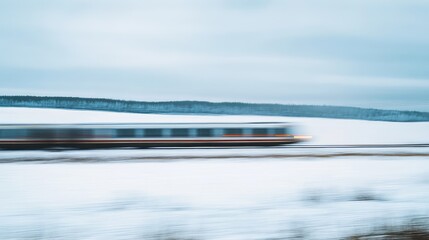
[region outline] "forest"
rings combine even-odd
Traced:
[[[314,105],[274,104],[265,104],[234,102],[217,102],[195,101],[168,101],[160,102],[138,101],[131,101],[110,99],[96,98],[62,97],[32,96],[0,96],[0,107],[21,107],[44,108],[108,111],[134,113],[173,114],[195,114],[202,115],[207,114],[230,115],[252,115],[275,116],[300,117],[351,119],[378,121],[409,122],[418,122],[429,121],[429,112],[388,110],[340,106]]]

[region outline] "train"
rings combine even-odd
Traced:
[[[259,122],[255,123],[133,123],[99,124],[0,124],[0,149],[36,149],[59,148],[85,149],[104,148],[143,148],[166,147],[208,147],[231,146],[273,146],[296,143],[306,140],[307,137],[294,134],[294,127],[291,123],[275,122]]]

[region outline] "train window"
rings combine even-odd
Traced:
[[[93,131],[94,137],[101,138],[110,138],[115,135],[115,131],[112,129],[94,129]]]
[[[268,129],[264,128],[257,128],[253,129],[253,135],[268,135]]]
[[[224,135],[242,135],[243,133],[243,129],[235,128],[229,128],[224,130]]]
[[[204,129],[197,129],[197,136],[200,137],[209,137],[213,136],[213,130],[208,128]]]
[[[286,129],[287,128],[274,128],[276,129],[272,129],[274,130],[273,133],[277,135],[287,134]]]
[[[56,133],[55,133],[57,138],[69,138],[70,136],[70,131],[72,130],[68,129],[56,129]],[[32,137],[36,136],[39,134],[37,133],[33,133]]]
[[[162,134],[162,129],[145,129],[145,137],[160,137],[164,136]]]
[[[120,138],[131,138],[135,137],[135,130],[133,129],[117,129],[117,137]]]
[[[139,138],[144,137],[144,130],[142,129],[135,129],[135,137]]]
[[[72,128],[66,129],[67,128],[63,128],[61,129],[55,129],[47,130],[43,129],[31,130],[30,133],[30,137],[35,138],[60,138],[69,139],[88,138],[94,136],[94,134],[95,130],[89,129],[76,129]]]
[[[68,136],[68,138],[87,138],[93,136],[93,130],[89,129],[66,129],[66,133]]]
[[[55,130],[51,129],[31,129],[33,130],[29,130],[29,132],[28,136],[31,138],[46,139],[50,139],[55,138],[56,135]]]
[[[24,138],[26,135],[26,131],[21,129],[3,129],[1,130],[0,131],[0,138],[6,139],[9,138]]]
[[[188,137],[189,135],[189,129],[171,129],[171,136],[174,137]]]

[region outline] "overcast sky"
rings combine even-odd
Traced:
[[[97,97],[158,101],[167,100],[200,100],[342,105],[429,111],[429,1],[423,0],[180,0],[0,0],[0,95],[43,95]]]

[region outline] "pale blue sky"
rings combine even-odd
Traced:
[[[429,21],[429,2],[425,0],[294,0],[150,0],[1,0],[0,8],[0,95],[42,95],[100,97],[156,101],[169,100],[199,100],[344,105],[429,111],[429,33],[426,29]]]

